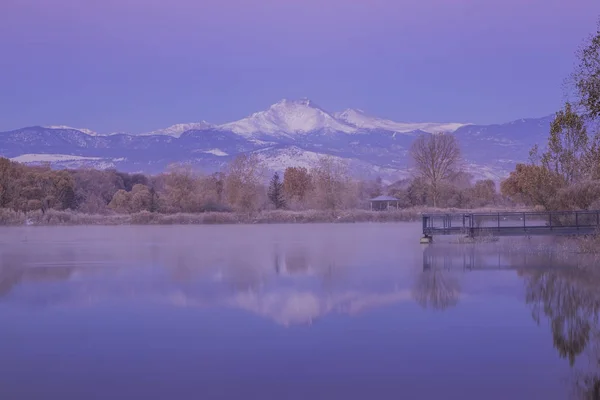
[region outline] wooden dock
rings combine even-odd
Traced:
[[[545,235],[587,235],[596,233],[600,228],[600,210],[595,211],[567,211],[545,212],[511,212],[489,213],[439,214],[426,214],[422,215],[423,233],[423,239],[430,239],[434,236],[443,235],[462,235],[470,237],[483,236],[522,236]]]

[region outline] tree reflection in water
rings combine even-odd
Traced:
[[[500,269],[515,269],[525,282],[525,301],[531,307],[533,319],[540,325],[546,319],[551,330],[555,349],[560,357],[567,360],[572,368],[573,399],[600,399],[600,273],[598,260],[573,254],[565,256],[552,252],[543,252],[511,251],[510,248],[493,247],[432,246],[424,250],[423,271],[418,275],[413,291],[413,298],[424,307],[430,307],[443,310],[457,304],[460,293],[460,286],[456,273],[469,270]]]
[[[58,281],[68,279],[76,268],[73,266],[54,265],[50,266],[40,265],[34,267],[26,265],[29,259],[25,254],[15,253],[2,253],[0,256],[0,299],[12,292],[14,288],[24,281],[29,281],[33,282],[40,281]]]
[[[525,279],[526,287],[526,302],[532,306],[532,316],[539,324],[543,316],[547,318],[552,332],[554,346],[560,357],[568,359],[570,364],[573,368],[573,375],[574,397],[580,399],[600,399],[600,327],[598,323],[598,317],[600,309],[600,273],[593,270],[567,266],[562,269],[530,271],[520,271],[520,275]]]
[[[600,335],[597,331],[593,333],[585,352],[588,363],[584,368],[579,369],[574,372],[573,381],[573,390],[574,398],[585,400],[596,400],[600,399]]]
[[[595,292],[595,288],[590,288],[590,276],[577,269],[570,270],[538,271],[525,277],[526,285],[526,302],[531,305],[533,318],[539,323],[542,314],[546,316],[550,322],[555,346],[561,357],[568,358],[572,366],[577,356],[584,350],[589,340],[592,324],[596,324],[600,303],[600,299]]]
[[[415,301],[424,308],[431,308],[435,310],[444,310],[456,306],[458,303],[461,291],[459,279],[459,275],[468,263],[467,259],[471,260],[472,256],[465,257],[469,251],[465,252],[465,248],[455,246],[451,247],[440,245],[426,247],[423,253],[423,258],[422,271],[417,275],[412,291],[412,296]]]
[[[458,278],[455,274],[449,271],[438,269],[430,269],[422,272],[418,275],[412,293],[414,300],[424,308],[432,308],[438,310],[444,310],[448,308],[457,306],[460,294],[460,286]]]

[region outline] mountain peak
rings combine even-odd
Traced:
[[[313,102],[313,101],[308,98],[304,97],[305,98],[295,99],[285,99],[285,98],[272,105],[271,106],[270,108],[284,107],[295,106],[301,106],[315,108],[319,108],[320,110],[320,107]]]
[[[241,120],[222,125],[221,128],[230,130],[238,134],[245,136],[252,136],[256,134],[260,134],[282,136],[287,136],[321,130],[339,131],[349,133],[355,132],[355,128],[344,123],[338,120],[307,98],[296,100],[284,99],[270,106],[267,110],[255,113]]]

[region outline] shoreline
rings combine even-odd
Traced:
[[[439,212],[450,213],[495,212],[524,211],[518,208],[445,209],[419,207],[386,211],[375,211],[356,209],[335,211],[308,210],[302,211],[275,210],[252,213],[210,212],[191,214],[180,213],[174,214],[151,213],[146,211],[132,214],[111,214],[103,215],[79,213],[72,211],[63,211],[49,210],[44,213],[40,211],[24,213],[6,209],[0,209],[0,226],[63,226],[102,225],[110,226],[125,225],[215,225],[264,224],[299,224],[322,223],[363,223],[368,222],[379,223],[412,222],[420,221],[422,214]]]

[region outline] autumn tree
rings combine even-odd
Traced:
[[[316,208],[333,211],[353,206],[357,199],[354,186],[349,174],[348,165],[342,161],[330,156],[327,156],[319,159],[315,166],[311,171],[312,182],[313,186],[311,192],[312,200]]]
[[[190,166],[180,165],[170,166],[168,173],[165,174],[165,199],[167,206],[169,212],[185,212],[189,213],[200,212],[202,207],[202,200],[199,188],[200,183],[199,176]]]
[[[283,186],[284,194],[289,201],[293,201],[304,202],[306,195],[311,189],[312,182],[309,172],[306,168],[300,167],[288,167],[284,173]]]
[[[131,212],[151,211],[151,209],[153,206],[153,195],[149,187],[143,184],[138,184],[133,185],[131,192],[131,202],[130,206]]]
[[[280,209],[285,207],[285,200],[283,190],[283,184],[280,179],[279,175],[276,171],[271,180],[268,190],[268,197],[269,199],[276,209]]]
[[[118,213],[131,213],[131,197],[132,199],[131,193],[121,189],[114,194],[113,198],[109,204],[109,208],[113,210]]]
[[[555,173],[542,165],[526,164],[517,164],[515,171],[511,172],[508,178],[501,183],[501,193],[512,200],[532,206],[540,206],[548,210],[552,210],[556,205],[556,195],[558,190],[564,186],[564,181],[562,176]]]
[[[7,208],[13,206],[13,202],[18,192],[17,179],[21,173],[20,172],[20,165],[5,158],[0,158],[0,208]]]
[[[410,152],[414,165],[417,176],[423,179],[430,186],[433,202],[433,207],[437,206],[442,183],[449,181],[461,169],[461,151],[457,139],[452,134],[425,134],[418,137],[413,143]]]
[[[234,159],[228,167],[224,184],[224,192],[228,202],[231,207],[238,211],[250,212],[258,210],[261,197],[261,180],[262,168],[258,159],[255,155],[241,154]]]
[[[67,171],[51,171],[50,176],[53,187],[53,194],[57,202],[57,208],[64,210],[67,209],[75,209],[76,207],[75,182],[71,174]]]

